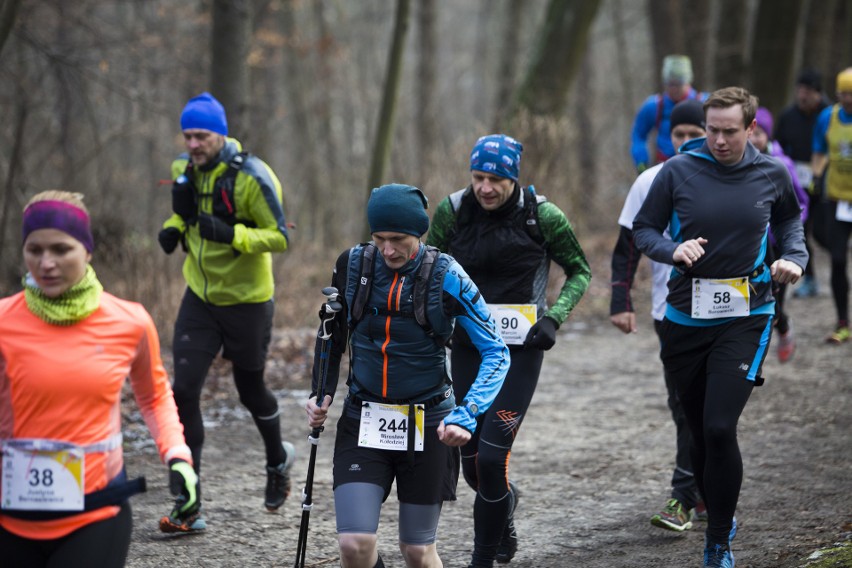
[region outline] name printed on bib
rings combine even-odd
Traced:
[[[488,304],[489,309],[496,321],[498,329],[504,341],[508,345],[522,345],[530,329],[537,322],[537,307],[532,304],[517,305],[503,304]]]
[[[3,445],[2,501],[0,508],[12,510],[47,511],[80,511],[84,510],[85,482],[85,450],[81,447],[69,443],[47,440],[8,440]]]
[[[709,319],[748,316],[750,312],[749,301],[749,284],[748,277],[735,277],[737,278],[716,279],[692,278],[692,288],[693,292],[691,317],[699,319]]]
[[[423,440],[425,411],[423,404],[414,405],[414,413],[413,420],[409,420],[408,411],[409,405],[400,405],[384,404],[373,402],[363,402],[361,412],[358,446],[391,450],[408,450],[409,428],[414,427],[414,451],[423,451],[424,444]]]

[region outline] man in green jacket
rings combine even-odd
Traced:
[[[514,481],[509,481],[508,465],[512,447],[535,391],[545,351],[554,347],[558,329],[585,293],[591,277],[590,269],[570,223],[563,211],[536,192],[533,186],[523,186],[518,182],[522,143],[501,133],[481,137],[473,147],[470,157],[470,185],[453,193],[438,204],[426,242],[453,256],[470,276],[488,303],[511,354],[511,364],[502,388],[488,412],[477,417],[477,428],[471,440],[461,448],[462,470],[466,482],[477,493],[474,505],[474,544],[471,567],[478,568],[511,561],[519,545],[513,518],[519,494]],[[453,336],[451,366],[456,402],[463,401],[480,365],[480,357],[463,329],[457,328]],[[551,260],[565,273],[565,281],[553,306],[547,304],[546,289]]]
[[[180,120],[187,152],[171,163],[173,213],[157,236],[162,249],[170,255],[180,243],[187,256],[182,269],[187,285],[175,324],[173,346],[175,374],[173,393],[199,478],[204,433],[199,397],[210,365],[219,351],[232,362],[234,379],[240,400],[251,413],[265,445],[267,481],[264,506],[270,511],[280,509],[290,492],[289,471],[295,459],[295,448],[281,439],[278,402],[264,383],[264,369],[272,327],[274,286],[271,253],[286,251],[288,242],[280,182],[269,166],[257,157],[242,151],[240,142],[229,137],[224,107],[207,92],[188,100]],[[183,518],[177,505],[170,515],[161,518],[160,527],[164,532],[194,532],[207,527],[199,513]]]

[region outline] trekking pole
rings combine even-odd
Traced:
[[[331,333],[330,325],[337,313],[342,310],[342,305],[337,299],[339,295],[337,289],[333,287],[327,287],[321,291],[328,298],[322,309],[321,316],[322,323],[318,336],[321,341],[319,367],[319,381],[317,395],[317,405],[322,406],[324,400],[328,371]],[[312,507],[312,490],[316,458],[316,453],[320,435],[324,428],[322,425],[313,429],[308,437],[311,447],[308,469],[302,502],[302,512],[295,564],[295,568],[304,568],[309,520]]]

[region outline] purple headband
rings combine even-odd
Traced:
[[[43,229],[55,229],[65,232],[82,243],[88,252],[93,252],[93,239],[90,227],[90,220],[88,214],[82,209],[72,204],[62,201],[46,200],[33,203],[24,209],[22,230],[24,242],[32,231]]]

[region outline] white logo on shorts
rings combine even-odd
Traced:
[[[749,369],[749,365],[745,363],[741,363],[738,368],[741,370],[746,371]]]
[[[360,465],[358,464],[351,464],[349,470],[350,471],[361,471]]]

